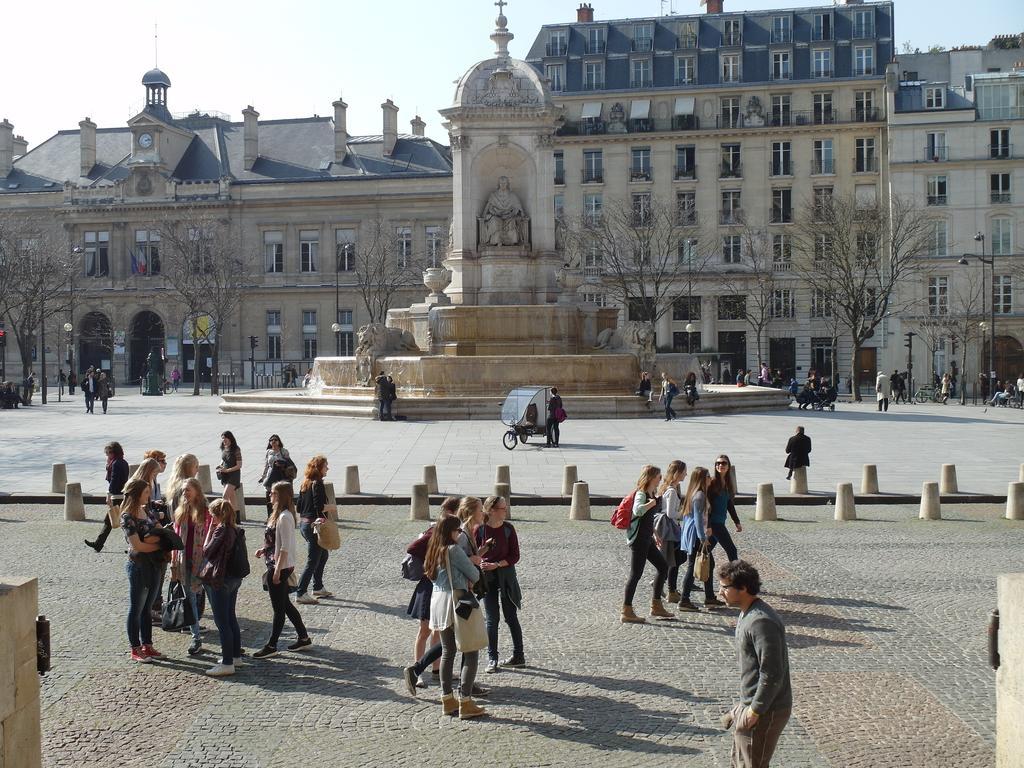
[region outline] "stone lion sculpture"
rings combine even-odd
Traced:
[[[360,327],[357,333],[358,345],[355,352],[359,382],[367,386],[372,385],[374,364],[377,358],[394,352],[420,352],[413,336],[409,331],[397,328],[391,328],[382,323],[374,323]]]
[[[649,324],[635,321],[628,321],[620,327],[605,329],[598,334],[597,341],[594,348],[609,352],[625,352],[637,355],[642,366],[649,366],[656,354],[655,335]]]

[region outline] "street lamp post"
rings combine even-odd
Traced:
[[[337,322],[332,324],[331,329],[334,333],[336,337],[336,356],[340,357],[341,353],[340,334],[342,330],[341,324]]]
[[[336,302],[335,311],[335,320],[331,327],[335,331],[336,341],[336,356],[341,357],[340,329],[339,325],[340,317],[340,259],[342,246],[337,246],[335,256],[335,298]]]
[[[983,295],[983,312],[985,303],[984,286],[985,282],[984,271],[986,266],[990,267],[992,272],[991,284],[991,302],[989,320],[990,345],[989,354],[989,369],[988,376],[990,383],[990,390],[995,381],[995,343],[996,339],[995,330],[995,283],[994,264],[995,256],[986,257],[985,236],[980,230],[974,237],[975,241],[981,243],[982,254],[965,254],[957,261],[961,265],[968,265],[968,256],[976,257],[982,263],[983,275],[982,289]]]

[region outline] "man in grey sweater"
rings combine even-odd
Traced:
[[[733,768],[768,768],[782,732],[790,717],[792,706],[792,693],[784,625],[776,612],[758,596],[761,585],[758,571],[744,560],[736,560],[722,565],[717,570],[722,595],[730,607],[739,608],[740,614],[736,628],[736,639],[741,678],[741,702],[722,718],[725,727],[734,726],[732,761]]]

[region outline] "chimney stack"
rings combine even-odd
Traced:
[[[252,105],[248,105],[242,112],[244,120],[244,169],[251,171],[259,155],[258,124],[259,113],[254,109]]]
[[[27,154],[28,148],[28,142],[22,135],[16,135],[13,140],[13,157],[17,158]]]
[[[410,121],[412,135],[417,136],[425,136],[425,123],[418,114]]]
[[[334,161],[339,163],[343,161],[347,153],[347,145],[349,137],[347,131],[347,105],[339,95],[339,99],[333,102],[334,112]]]
[[[381,105],[383,116],[383,152],[384,156],[390,156],[394,149],[397,139],[397,130],[398,124],[397,119],[399,108],[389,99]]]
[[[706,0],[706,13],[711,14],[723,13],[723,0]]]
[[[84,177],[88,176],[96,164],[96,124],[92,122],[90,118],[87,117],[79,123],[80,133],[80,176]]]
[[[5,118],[0,123],[0,179],[5,178],[9,175],[13,167],[13,125]]]
[[[594,18],[593,7],[591,3],[581,3],[577,10],[577,23],[593,22]]]

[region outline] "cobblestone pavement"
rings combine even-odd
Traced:
[[[201,675],[214,656],[187,657],[188,635],[155,632],[166,662],[134,667],[126,658],[124,550],[116,534],[99,557],[81,543],[98,532],[101,509],[90,507],[87,523],[65,523],[57,506],[0,506],[0,572],[40,577],[40,611],[52,620],[53,670],[43,678],[44,759],[48,766],[184,768],[355,765],[634,766],[727,766],[730,739],[717,722],[738,691],[732,611],[685,614],[677,621],[631,627],[617,622],[627,559],[622,534],[608,525],[605,510],[591,523],[569,523],[565,508],[514,509],[521,541],[527,669],[480,676],[492,688],[487,721],[462,722],[441,717],[437,686],[410,699],[399,679],[411,655],[415,624],[404,615],[412,585],[398,576],[403,547],[423,528],[398,507],[343,509],[343,545],[327,565],[327,585],[338,598],[300,609],[316,643],[310,652],[250,662],[231,679],[213,680]],[[1024,525],[1002,520],[994,507],[946,507],[946,520],[918,522],[915,507],[869,507],[858,522],[835,524],[822,508],[780,508],[780,523],[748,523],[736,539],[741,553],[762,569],[768,602],[776,606],[787,623],[796,705],[774,764],[838,768],[981,767],[994,765],[994,673],[986,667],[985,622],[995,602],[995,574],[1024,570]],[[246,648],[258,648],[267,637],[271,613],[256,571],[243,585],[238,608]],[[203,620],[208,648],[217,647],[210,617]],[[635,604],[640,610],[649,591],[645,576]],[[249,541],[257,541],[260,528],[249,523]],[[502,630],[503,653],[509,650],[507,631]]]
[[[123,390],[110,404],[110,414],[85,415],[81,400],[0,413],[0,428],[7,439],[0,442],[0,494],[50,492],[50,463],[65,462],[70,482],[81,482],[85,492],[105,493],[102,445],[113,438],[123,443],[130,463],[138,462],[146,449],[159,448],[172,457],[188,450],[213,467],[219,462],[219,433],[228,428],[237,436],[244,455],[243,481],[252,496],[268,435],[278,432],[301,466],[315,451],[329,456],[337,482],[345,465],[359,464],[363,492],[407,496],[413,484],[422,481],[422,465],[436,465],[441,491],[461,493],[491,485],[496,465],[510,465],[513,489],[516,494],[553,495],[560,491],[564,465],[573,463],[594,494],[621,496],[623,467],[630,474],[647,461],[664,466],[673,457],[710,467],[717,452],[726,452],[738,468],[740,491],[753,493],[758,483],[775,482],[777,494],[788,490],[783,467],[785,443],[800,423],[814,442],[808,483],[812,492],[835,492],[836,482],[851,481],[858,487],[863,463],[877,463],[882,492],[920,493],[922,481],[938,480],[941,463],[957,464],[960,491],[1006,494],[1008,482],[1018,480],[1023,410],[934,405],[896,406],[881,415],[872,403],[839,405],[835,414],[795,410],[682,418],[669,424],[661,420],[574,420],[571,399],[566,402],[570,418],[562,427],[562,448],[548,451],[532,441],[509,452],[501,446],[502,426],[499,421],[383,423],[351,418],[290,415],[219,414],[219,398],[179,394],[155,399]]]

